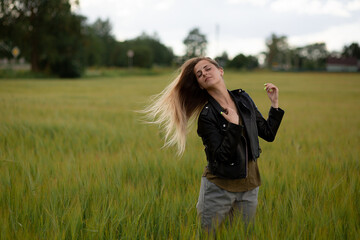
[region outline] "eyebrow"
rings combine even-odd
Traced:
[[[195,73],[197,74],[202,71],[199,70]],[[208,65],[205,65],[202,69],[206,68]]]

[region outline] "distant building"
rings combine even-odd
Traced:
[[[328,57],[326,63],[326,70],[329,72],[355,72],[359,71],[360,67],[360,60],[359,62],[356,58],[350,57],[346,58]]]

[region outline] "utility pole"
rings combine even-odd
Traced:
[[[134,51],[130,49],[130,50],[127,51],[128,61],[128,68],[132,68],[133,64]]]
[[[219,50],[219,36],[220,28],[219,24],[216,24],[215,27],[215,56],[219,56],[220,55]]]

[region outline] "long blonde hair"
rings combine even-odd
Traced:
[[[202,108],[209,98],[206,90],[200,88],[194,70],[195,65],[202,60],[206,60],[213,64],[218,68],[221,68],[217,62],[207,57],[197,57],[187,60],[180,68],[180,73],[162,92],[152,97],[151,102],[142,112],[145,113],[148,118],[150,123],[159,124],[165,135],[165,142],[164,147],[175,145],[177,145],[178,153],[180,155],[184,152],[186,143],[186,137],[188,128],[196,117],[198,116]]]

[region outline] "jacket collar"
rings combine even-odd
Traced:
[[[224,110],[218,102],[209,94],[208,93],[209,98],[208,96],[208,100],[212,105],[215,109],[217,113],[222,114],[220,113],[225,111]]]
[[[244,101],[239,101],[239,98],[241,98],[241,95],[237,94],[235,94],[239,91],[237,90],[233,90],[235,91],[229,91],[230,96],[231,96],[235,103],[235,104],[241,113],[242,108],[243,109],[244,109],[248,111],[250,111],[248,106],[245,105]],[[237,96],[239,97],[236,97]]]
[[[242,106],[243,107],[247,110],[249,110],[249,109],[242,101],[238,101],[238,100],[234,94],[234,93],[228,90],[228,91],[234,102],[239,111],[241,111]],[[218,102],[209,94],[208,95],[208,101],[212,104],[216,111],[217,112],[220,114],[220,112],[224,112],[224,110]]]

